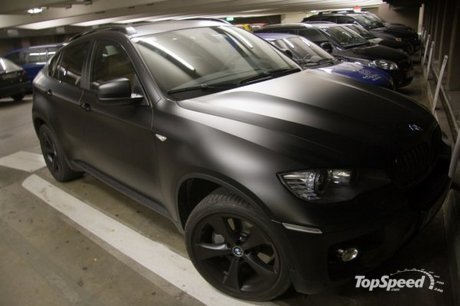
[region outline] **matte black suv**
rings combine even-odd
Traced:
[[[253,34],[221,22],[195,20],[157,23],[133,28],[99,30],[77,38],[61,49],[34,81],[33,121],[48,168],[57,181],[67,181],[87,172],[170,219],[184,232],[189,257],[203,277],[220,290],[235,297],[254,300],[272,299],[285,291],[291,284],[300,292],[313,293],[378,265],[390,256],[439,210],[450,184],[447,173],[450,151],[442,141],[439,126],[428,111],[398,93],[317,71],[303,71],[286,56]]]
[[[372,44],[354,31],[345,26],[331,23],[319,24],[294,23],[290,24],[275,24],[266,26],[254,32],[257,33],[268,33],[273,32],[284,33],[288,33],[302,36],[319,45],[336,57],[345,61],[360,62],[384,70],[392,76],[395,87],[398,88],[409,85],[413,79],[414,72],[412,62],[409,56],[405,53],[388,47]]]

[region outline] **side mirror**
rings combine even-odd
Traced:
[[[120,79],[115,79],[100,85],[97,90],[97,95],[98,99],[101,103],[113,105],[126,105],[141,102],[143,99],[143,97],[138,95],[133,95],[132,93],[130,80],[126,78],[118,78]]]
[[[293,54],[290,50],[286,49],[282,49],[282,52],[291,59],[293,59],[294,55]]]
[[[332,53],[333,49],[332,45],[330,45],[332,44],[328,42],[324,42],[320,44],[320,47],[329,53]]]

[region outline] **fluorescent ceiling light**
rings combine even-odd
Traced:
[[[28,9],[27,11],[28,13],[34,15],[32,14],[37,14],[42,13],[45,9],[46,11],[46,7],[36,7],[34,8]]]

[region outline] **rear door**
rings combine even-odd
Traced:
[[[77,44],[73,44],[68,48],[63,49],[58,56],[54,58],[49,67],[48,74],[46,82],[41,82],[44,86],[41,88],[49,103],[52,107],[52,112],[49,113],[52,128],[57,135],[69,159],[79,159],[82,157],[84,148],[84,126],[82,121],[84,113],[80,106],[80,102],[83,92],[83,79],[86,68],[86,63],[91,45],[91,41],[86,41]]]

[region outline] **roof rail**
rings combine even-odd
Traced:
[[[187,18],[188,17],[184,18],[176,19],[177,20],[193,20],[214,21],[219,22],[227,24],[231,24],[231,23],[225,20],[217,18],[207,17],[193,17]]]
[[[93,29],[79,33],[69,38],[67,42],[70,42],[87,35],[93,33],[103,31],[114,31],[123,33],[127,35],[132,35],[136,33],[136,31],[133,27],[127,26],[112,26],[108,27],[105,27]]]

